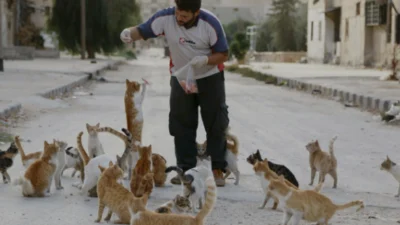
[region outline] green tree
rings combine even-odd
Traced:
[[[308,5],[309,4],[300,2],[297,8],[296,19],[296,46],[296,50],[299,51],[307,51],[307,21]]]
[[[240,18],[226,25],[224,25],[224,29],[227,39],[228,43],[230,43],[233,41],[234,37],[237,32],[246,32],[246,27],[249,26],[253,25],[253,23],[249,21],[244,20]]]
[[[277,51],[293,51],[297,49],[296,42],[296,3],[298,3],[298,0],[273,0],[272,5],[272,12],[269,16],[268,22],[270,27],[272,31],[272,42]]]
[[[272,51],[273,49],[272,40],[271,29],[270,29],[268,21],[265,21],[258,29],[256,40],[256,43],[255,50],[258,52]]]
[[[86,0],[86,47],[88,58],[95,58],[95,53],[100,53],[109,54],[122,47],[123,45],[119,39],[119,34],[122,29],[133,24],[139,12],[139,8],[134,0],[120,0],[116,1],[102,0]],[[55,0],[51,16],[48,21],[48,30],[55,32],[61,49],[65,49],[75,54],[79,54],[81,47],[81,34],[80,29],[81,23],[80,8],[80,1],[74,0]]]
[[[236,33],[232,42],[230,45],[230,51],[235,57],[238,60],[239,64],[242,64],[243,62],[250,45],[249,41],[246,38],[246,34],[242,32],[237,32],[239,33]]]

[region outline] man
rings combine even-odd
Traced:
[[[168,41],[170,53],[170,70],[171,74],[189,63],[194,67],[198,93],[192,94],[186,94],[175,76],[171,76],[170,84],[171,88],[170,98],[169,131],[174,138],[175,150],[177,165],[185,171],[195,167],[197,153],[196,138],[198,123],[198,107],[200,106],[201,115],[207,136],[207,153],[211,156],[213,173],[217,186],[225,186],[223,175],[227,164],[225,160],[226,144],[225,131],[229,124],[228,112],[225,100],[224,67],[223,63],[228,60],[228,46],[223,27],[214,14],[201,8],[201,0],[175,0],[176,6],[164,9],[157,12],[147,21],[137,26],[124,29],[121,33],[121,40],[126,43],[143,39],[154,38],[163,34]],[[178,176],[171,179],[172,184],[181,184]]]

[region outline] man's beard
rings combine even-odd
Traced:
[[[195,15],[192,19],[185,23],[181,21],[179,21],[177,20],[178,25],[180,26],[184,26],[186,28],[190,28],[195,22],[197,18],[196,17]]]

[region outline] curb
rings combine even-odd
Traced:
[[[318,84],[314,84],[309,82],[299,81],[299,80],[280,77],[273,75],[270,76],[276,77],[278,84],[285,84],[281,86],[283,86],[301,91],[310,93],[317,92],[322,96],[329,97],[337,99],[342,102],[352,102],[354,106],[366,110],[384,112],[388,111],[391,105],[392,101],[390,100],[384,99],[377,97],[370,96],[358,93],[330,87],[324,86]]]
[[[90,72],[85,72],[81,74],[85,76],[75,81],[65,85],[57,87],[43,93],[39,93],[38,95],[43,97],[46,98],[54,98],[69,92],[75,88],[79,86],[83,85],[95,76],[97,76],[105,73],[106,70],[115,70],[117,69],[119,65],[123,64],[125,62],[122,60],[118,60],[116,61],[107,62],[109,63],[105,66],[100,66],[94,70]],[[2,111],[0,111],[0,118],[7,118],[18,113],[21,109],[23,105],[19,103],[15,103],[7,107]]]
[[[337,99],[341,102],[352,102],[353,106],[359,108],[366,110],[373,111],[385,112],[389,110],[393,101],[377,97],[370,96],[354,92],[344,90],[336,88],[325,86],[318,84],[314,84],[310,82],[306,82],[296,79],[277,76],[272,74],[268,74],[253,68],[247,67],[255,72],[258,72],[266,76],[269,76],[277,79],[277,86],[287,87],[291,89],[295,89],[299,91],[307,92],[313,95],[316,91],[320,96],[334,98],[332,99]]]

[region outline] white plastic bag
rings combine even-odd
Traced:
[[[198,93],[194,70],[192,65],[188,64],[178,70],[173,74],[177,79],[184,91],[188,94],[194,93]]]

